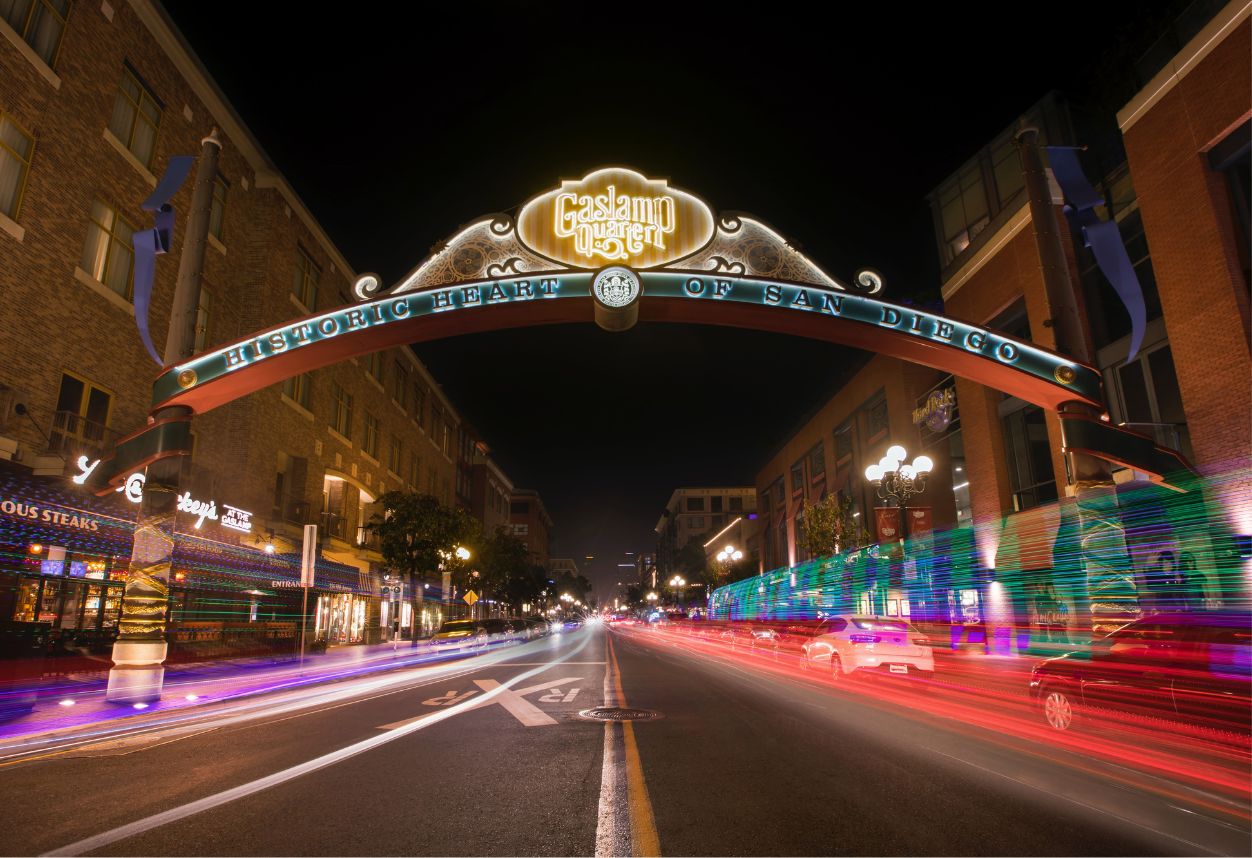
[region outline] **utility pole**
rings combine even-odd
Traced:
[[[118,638],[114,646],[106,697],[111,702],[145,703],[161,698],[165,660],[168,650],[165,632],[182,456],[173,456],[155,461],[146,468],[143,496],[136,522],[129,572],[123,595]],[[192,356],[213,190],[222,143],[215,127],[203,140],[179,266],[164,356],[166,366],[176,365]],[[183,405],[164,408],[153,415],[153,421],[190,420],[192,411]]]

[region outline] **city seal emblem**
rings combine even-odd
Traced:
[[[597,324],[604,329],[616,331],[625,330],[634,325],[638,316],[638,299],[641,294],[640,278],[634,271],[622,266],[611,266],[598,271],[592,281],[591,290],[595,303],[595,316]]]

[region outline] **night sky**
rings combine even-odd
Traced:
[[[702,196],[716,210],[745,210],[768,222],[835,278],[847,281],[863,266],[883,272],[888,300],[938,300],[938,259],[925,195],[1051,88],[1117,109],[1125,98],[1098,95],[1114,69],[1144,53],[1154,20],[1168,19],[1186,3],[1091,0],[1045,4],[855,4],[835,4],[819,23],[810,4],[550,3],[464,3],[303,7],[223,2],[169,2],[168,11],[243,119],[353,266],[393,283],[418,264],[433,244],[480,214],[514,209],[530,197],[604,164],[624,164]],[[578,558],[593,553],[592,582],[612,585],[624,551],[651,552],[658,515],[676,486],[751,484],[759,466],[864,356],[839,346],[750,331],[655,324],[612,335],[589,323],[585,325],[531,328],[420,344],[417,352],[517,486],[539,490],[555,522],[553,554]]]

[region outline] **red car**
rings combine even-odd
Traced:
[[[1071,729],[1083,712],[1097,709],[1172,720],[1202,727],[1244,733],[1252,731],[1252,613],[1235,611],[1160,614],[1139,619],[1094,642],[1089,652],[1073,652],[1038,662],[1031,672],[1030,693],[1047,723],[1056,730]]]

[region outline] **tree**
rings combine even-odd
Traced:
[[[476,521],[462,509],[445,506],[431,495],[393,491],[383,494],[378,501],[382,510],[381,514],[375,514],[365,526],[368,531],[379,536],[381,552],[389,568],[420,578],[436,572],[446,556],[457,547],[475,545],[480,539],[480,529]]]
[[[698,538],[691,538],[675,556],[674,567],[677,572],[690,582],[707,581],[710,572],[708,558],[703,545]]]
[[[483,542],[478,565],[483,585],[490,588],[494,598],[498,598],[517,608],[525,602],[537,602],[546,583],[546,576],[542,568],[530,564],[526,544],[504,527],[498,527],[493,535]]]
[[[800,541],[808,555],[815,558],[825,557],[858,548],[868,543],[869,534],[854,515],[853,501],[850,497],[840,494],[829,494],[815,505],[805,502],[803,510],[803,531],[800,535]]]

